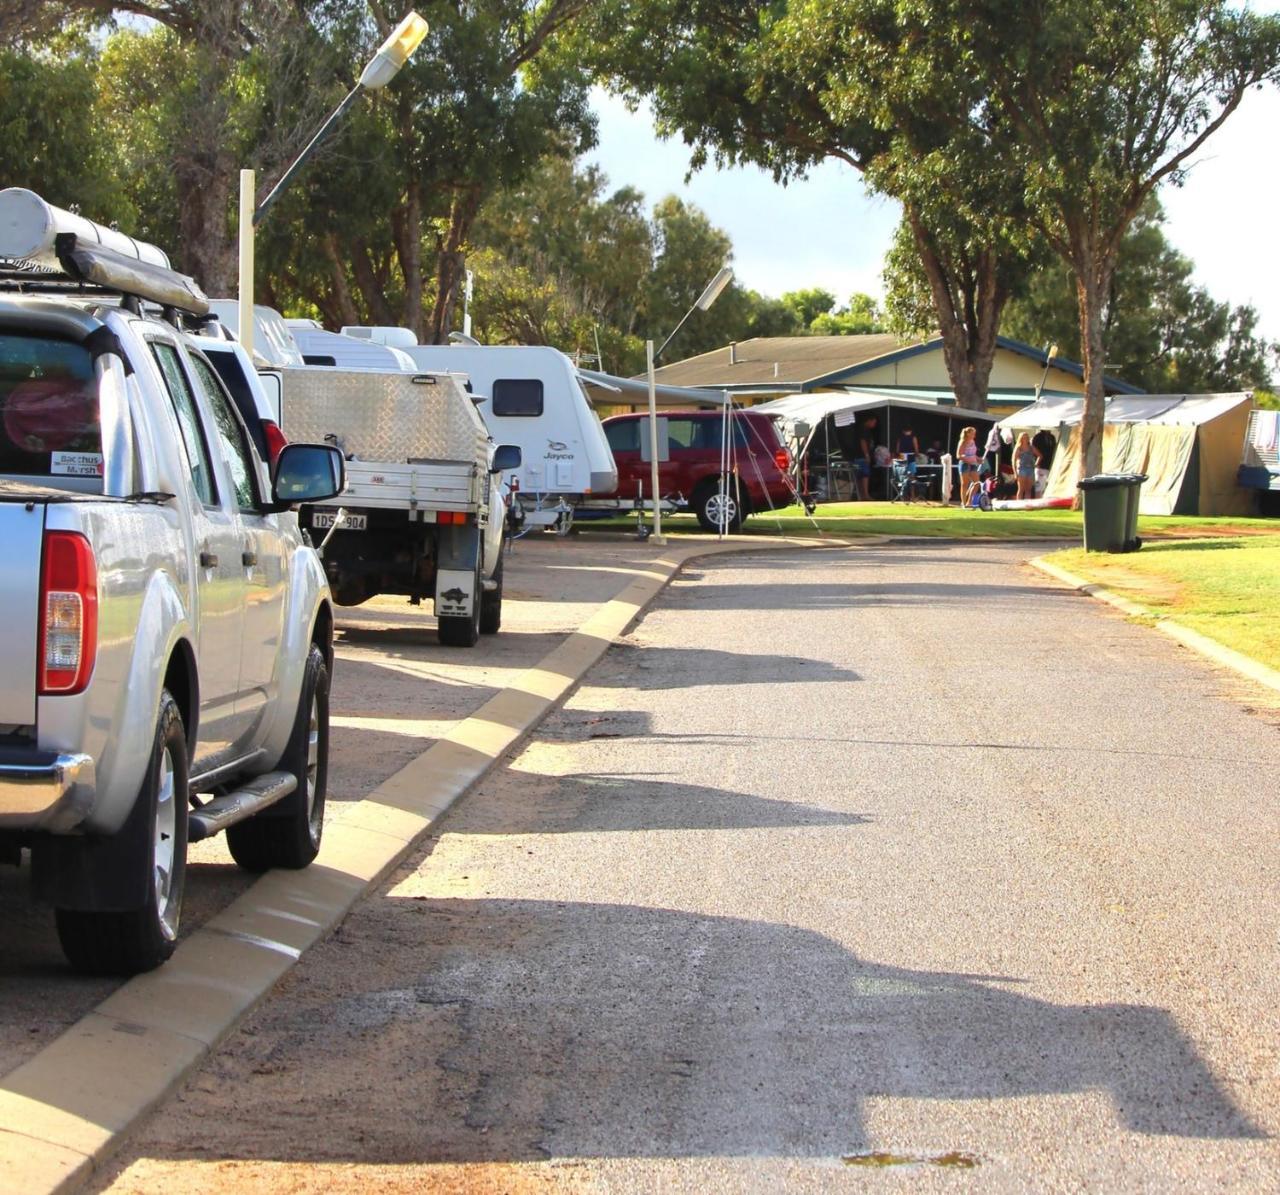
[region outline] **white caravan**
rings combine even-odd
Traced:
[[[346,327],[343,336],[386,345],[408,354],[417,369],[465,374],[480,403],[481,414],[494,440],[520,446],[523,464],[512,479],[526,526],[553,526],[561,533],[568,532],[576,505],[598,493],[610,493],[617,489],[617,469],[599,419],[580,382],[577,368],[565,354],[548,346],[418,345],[407,329]]]

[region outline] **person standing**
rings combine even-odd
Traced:
[[[973,491],[979,484],[979,476],[980,454],[976,439],[977,432],[975,427],[967,426],[962,429],[956,453],[960,476],[960,505],[967,506]]]
[[[867,415],[860,426],[858,434],[859,457],[855,463],[855,467],[858,489],[861,500],[869,501],[869,483],[877,445],[878,416],[873,413]]]
[[[900,433],[897,444],[895,459],[907,462],[909,466],[908,472],[913,474],[917,471],[915,467],[921,452],[918,439],[910,428],[906,427]]]
[[[1036,470],[1039,453],[1032,445],[1029,433],[1024,430],[1019,436],[1013,451],[1013,462],[1015,469],[1017,487],[1016,500],[1032,499],[1034,493]]]

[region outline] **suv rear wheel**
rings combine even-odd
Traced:
[[[727,532],[735,532],[740,528],[746,513],[740,489],[734,479],[729,482],[722,496],[718,479],[708,479],[700,483],[692,495],[691,506],[702,528],[710,532],[720,533],[722,527]]]

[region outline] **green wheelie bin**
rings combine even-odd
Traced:
[[[1147,475],[1137,474],[1124,475],[1126,486],[1126,511],[1124,551],[1128,552],[1140,550],[1142,542],[1138,532],[1138,523],[1141,485],[1148,479]]]
[[[1128,496],[1130,487],[1126,475],[1099,474],[1079,480],[1078,486],[1083,493],[1083,542],[1085,551],[1115,553],[1125,551],[1128,517]]]

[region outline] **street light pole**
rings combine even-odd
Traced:
[[[242,170],[240,175],[239,262],[239,339],[252,359],[254,318],[253,279],[255,251],[254,232],[293,178],[345,116],[361,92],[379,90],[390,82],[410,59],[428,32],[427,21],[411,10],[386,39],[366,65],[358,81],[287,169],[260,204],[254,206],[254,171]]]
[[[708,284],[693,306],[684,315],[671,333],[655,353],[652,340],[646,341],[649,421],[649,438],[651,462],[651,498],[653,502],[653,528],[650,538],[655,544],[662,545],[666,542],[661,533],[661,515],[660,506],[658,440],[656,409],[656,384],[655,361],[668,346],[695,311],[707,311],[733,279],[733,270],[726,266],[721,268]]]

